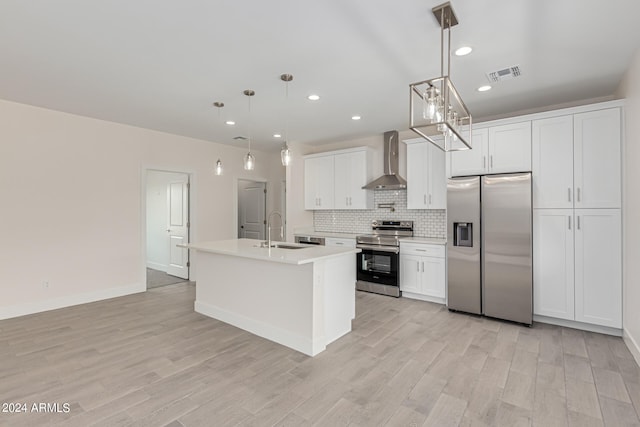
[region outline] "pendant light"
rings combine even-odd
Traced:
[[[215,173],[218,177],[219,176],[223,174],[223,167],[220,158],[217,159],[215,166]],[[221,108],[225,107],[223,102],[214,102],[213,105],[214,107],[218,108],[218,120],[220,123],[220,114]]]
[[[282,165],[286,167],[290,164],[291,160],[291,153],[288,147],[288,137],[289,115],[289,97],[288,88],[289,82],[293,80],[293,76],[290,74],[282,74],[280,77],[282,81],[284,81],[286,85],[286,110],[285,135],[285,139],[283,147],[281,151],[281,159]]]
[[[255,166],[255,158],[251,152],[251,97],[255,95],[255,92],[252,90],[246,90],[242,93],[248,97],[249,113],[248,138],[248,152],[244,158],[244,170],[254,170]]]
[[[472,149],[471,137],[472,119],[471,115],[450,79],[451,61],[451,27],[458,25],[458,20],[449,1],[433,8],[432,12],[441,27],[440,60],[441,68],[439,77],[410,84],[410,128],[433,144],[444,151],[454,151]],[[447,33],[446,75],[445,72],[445,29]]]

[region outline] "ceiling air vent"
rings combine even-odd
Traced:
[[[517,77],[521,75],[520,69],[518,65],[514,66],[492,72],[486,73],[487,77],[490,82],[498,82],[511,79]]]

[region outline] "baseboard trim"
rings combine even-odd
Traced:
[[[623,334],[623,330],[609,327],[568,320],[538,315],[534,315],[532,319],[536,322],[551,324],[576,329],[621,337]]]
[[[637,342],[629,333],[627,329],[623,329],[623,340],[627,346],[634,358],[637,364],[640,366],[640,347]]]
[[[205,315],[232,325],[256,335],[293,349],[309,356],[314,356],[326,349],[326,341],[324,337],[320,337],[313,339],[298,335],[282,329],[245,316],[230,312],[214,305],[205,303],[199,301],[195,301],[194,308],[196,312]]]
[[[166,274],[167,269],[167,265],[159,263],[148,261],[147,260],[146,267],[149,268],[165,272]]]
[[[146,291],[146,284],[134,284],[97,291],[56,298],[30,303],[4,307],[0,307],[0,320],[18,317],[83,304],[104,300]]]
[[[444,298],[436,297],[420,294],[403,291],[401,296],[406,298],[424,301],[431,302],[439,304],[445,304],[445,300]]]

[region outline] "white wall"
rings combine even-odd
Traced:
[[[4,227],[0,256],[0,318],[5,318],[145,290],[145,216],[144,171],[154,169],[189,173],[191,177],[192,241],[202,241],[235,237],[237,179],[241,177],[267,181],[278,189],[285,170],[279,163],[279,153],[268,154],[256,151],[257,166],[255,171],[243,171],[242,166],[243,149],[0,100],[0,217]],[[225,165],[224,176],[215,176],[212,167],[219,156]],[[193,266],[192,277],[197,279],[197,266]],[[270,206],[278,206],[279,198],[270,202]]]
[[[168,194],[167,189],[169,184],[174,181],[183,178],[184,174],[163,171],[149,170],[146,175],[146,266],[161,271],[167,271],[170,253],[167,229],[168,225]]]
[[[620,96],[626,98],[625,113],[624,177],[623,218],[624,222],[623,279],[624,286],[623,291],[624,304],[623,311],[623,324],[625,341],[634,354],[636,360],[640,365],[640,265],[638,261],[640,257],[640,224],[638,220],[640,216],[640,167],[640,120],[640,66],[640,50],[638,50],[618,90]]]

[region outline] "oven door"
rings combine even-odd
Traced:
[[[357,255],[357,280],[362,281],[393,286],[398,286],[398,271],[399,247],[371,246],[367,245],[356,245],[363,251]]]

